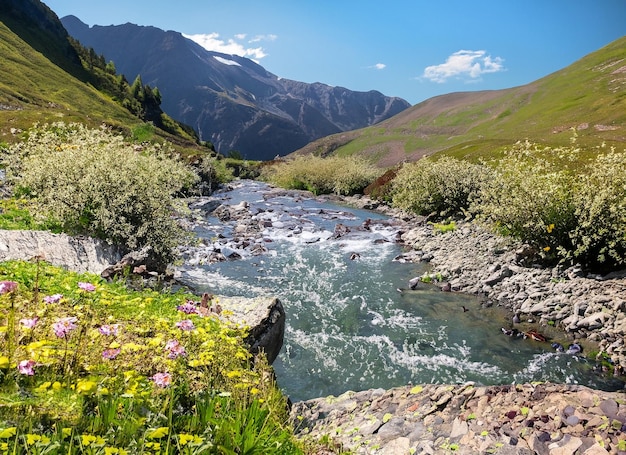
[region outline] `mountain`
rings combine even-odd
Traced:
[[[358,92],[319,83],[310,84],[279,78],[251,60],[241,57],[208,51],[177,32],[130,24],[111,26],[88,26],[73,15],[60,19],[70,35],[114,63],[117,70],[131,80],[140,75],[144,83],[158,88],[162,95],[162,108],[172,117],[195,128],[202,140],[212,142],[217,150],[225,154],[232,150],[239,151],[245,158],[266,160],[289,153],[316,139],[331,134],[372,125],[399,113],[411,105],[400,98],[387,97],[376,91]]]
[[[104,123],[130,137],[136,128],[142,131],[142,137],[146,137],[146,124],[138,115],[129,112],[128,105],[140,111],[149,104],[132,99],[131,86],[113,71],[102,71],[98,66],[98,62],[91,62],[90,68],[83,64],[82,56],[89,53],[83,47],[75,46],[57,16],[44,4],[37,0],[0,0],[0,124],[0,143],[19,139],[20,131],[28,129],[35,123],[49,123],[58,121],[79,122],[95,127]],[[168,131],[150,126],[152,134],[176,144],[180,152],[195,154],[199,148],[194,132],[184,125],[180,125],[162,113],[157,100],[153,100],[151,111],[153,123],[166,123]],[[144,95],[149,87],[135,87]]]
[[[464,158],[490,157],[499,150],[520,140],[526,139],[552,146],[569,145],[573,128],[578,133],[577,142],[584,146],[596,146],[604,142],[624,150],[626,143],[626,36],[594,52],[565,68],[524,86],[501,90],[452,93],[428,99],[375,126],[329,136],[310,143],[295,153],[342,154],[359,154],[369,158],[381,167],[389,167],[403,161],[412,161],[438,152]]]

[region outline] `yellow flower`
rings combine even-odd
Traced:
[[[87,447],[91,445],[97,446],[101,446],[105,445],[106,441],[100,436],[96,436],[87,434],[83,434],[82,436],[81,434],[81,442],[84,447]]]
[[[546,228],[548,233],[551,233],[553,230],[555,226],[554,224],[551,224],[546,227],[548,228]]]
[[[89,394],[95,392],[97,389],[97,383],[93,381],[87,380],[79,380],[76,386],[76,391],[79,393]]]
[[[72,434],[72,428],[64,427],[66,428],[62,428],[62,435],[63,439],[64,439],[71,436]]]
[[[194,437],[193,435],[187,434],[179,434],[178,437],[179,444],[182,446],[184,446],[188,443],[192,441],[193,441]]]
[[[34,392],[38,393],[42,393],[48,390],[52,384],[50,381],[48,381],[39,385],[38,387],[34,389]]]
[[[550,251],[551,247],[550,249],[550,246],[547,246],[542,249],[547,252]]]
[[[52,384],[52,386],[53,390],[57,391],[61,389],[62,388],[62,384],[60,382],[56,381]]]
[[[16,435],[17,429],[16,427],[11,427],[4,429],[0,430],[0,439],[7,439],[12,437]]]
[[[4,369],[9,368],[9,358],[5,356],[0,356],[0,369]]]
[[[162,438],[167,435],[168,435],[169,431],[169,427],[158,427],[160,428],[153,429],[147,433],[146,437],[149,439],[158,439]]]
[[[122,455],[126,455],[129,453],[125,449],[112,447],[105,447],[104,450],[105,455],[111,455],[115,454]]]
[[[238,370],[234,370],[230,371],[225,375],[229,378],[238,378],[242,376],[242,372]]]
[[[50,438],[44,435],[31,434],[27,434],[26,437],[26,441],[28,446],[32,445],[38,442],[40,442],[46,445],[50,443]]]

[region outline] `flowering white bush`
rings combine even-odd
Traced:
[[[483,186],[480,195],[471,210],[480,218],[493,224],[499,232],[516,237],[530,243],[543,251],[546,256],[552,256],[560,250],[571,250],[569,232],[575,225],[573,193],[577,176],[568,170],[567,163],[577,157],[578,149],[542,147],[524,140],[506,151],[503,158],[494,163],[494,171],[489,184]]]
[[[601,268],[609,268],[626,265],[626,153],[619,153],[612,150],[607,154],[601,154],[589,165],[587,171],[580,179],[576,189],[575,209],[576,223],[570,234],[573,244],[573,249],[569,256],[584,263],[596,264]]]
[[[443,157],[436,160],[427,158],[413,163],[405,164],[399,171],[392,183],[392,201],[394,206],[423,215],[435,214],[437,218],[443,218],[465,212],[479,193],[484,183],[490,179],[490,170],[487,166],[465,162],[448,157]]]
[[[190,185],[197,180],[197,176],[185,165],[172,157],[172,150],[160,145],[146,145],[139,151],[104,127],[98,130],[90,129],[80,124],[55,123],[31,129],[26,140],[10,147],[5,157],[8,180],[16,189],[32,199],[38,216],[53,220],[61,225],[64,231],[73,234],[85,234],[101,238],[130,250],[149,245],[160,259],[170,260],[172,249],[178,244],[183,232],[173,218],[174,195],[184,187]]]

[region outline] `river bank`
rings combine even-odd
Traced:
[[[604,392],[577,385],[555,384],[526,384],[482,387],[471,383],[462,385],[413,385],[387,390],[377,389],[296,403],[291,415],[301,437],[327,437],[344,449],[365,454],[460,453],[551,454],[587,454],[626,453],[626,397],[623,392]],[[462,222],[453,230],[441,234],[423,219],[407,216],[367,198],[355,197],[342,199],[345,204],[379,211],[402,220],[406,224],[400,239],[410,248],[398,260],[429,262],[432,276],[442,277],[441,289],[482,296],[486,305],[498,305],[508,310],[511,317],[507,329],[551,333],[563,340],[598,349],[596,356],[605,360],[604,374],[622,376],[626,358],[624,336],[626,332],[625,303],[626,280],[622,272],[607,276],[585,275],[579,267],[543,269],[534,264],[528,248],[518,242],[495,236],[477,224]]]
[[[347,204],[376,210],[402,220],[406,224],[400,240],[409,248],[398,260],[428,262],[431,268],[430,275],[437,278],[442,289],[480,296],[486,306],[497,305],[507,310],[511,317],[506,329],[533,330],[553,334],[565,343],[577,343],[597,348],[596,355],[612,365],[616,374],[621,375],[626,362],[626,270],[605,275],[587,274],[578,266],[549,268],[538,266],[528,246],[509,238],[496,236],[478,223],[461,221],[456,223],[456,229],[445,232],[436,229],[421,217],[412,217],[367,198],[354,197],[343,199]]]

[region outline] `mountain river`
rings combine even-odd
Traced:
[[[594,365],[581,356],[555,352],[549,344],[503,335],[501,327],[509,325],[499,308],[483,308],[476,297],[442,291],[432,285],[422,283],[414,290],[409,289],[407,281],[428,271],[428,265],[393,261],[404,249],[395,241],[398,228],[382,215],[334,204],[292,192],[276,191],[263,183],[239,180],[229,191],[215,193],[212,198],[229,205],[248,204],[253,218],[262,228],[253,242],[234,242],[237,220],[221,221],[211,215],[195,226],[195,231],[205,244],[186,254],[185,262],[179,269],[180,279],[199,291],[228,296],[274,295],[283,302],[287,316],[284,346],[274,365],[279,385],[293,401],[372,388],[388,388],[409,384],[474,382],[487,385],[540,381],[576,383],[607,390],[624,387],[594,370]],[[202,259],[217,248],[223,254],[237,259],[211,263]]]

